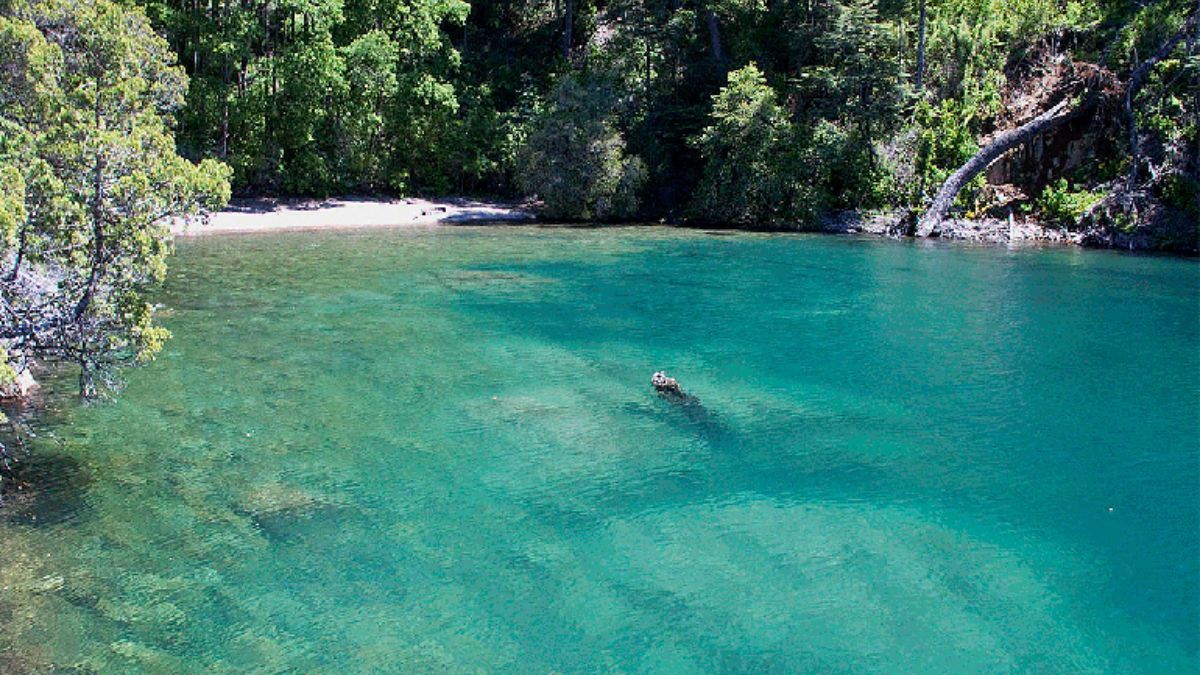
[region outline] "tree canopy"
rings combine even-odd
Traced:
[[[142,12],[107,0],[77,3],[66,0],[22,0],[8,4],[0,14],[0,176],[4,177],[0,201],[0,242],[3,246],[0,292],[0,337],[6,345],[7,376],[34,356],[65,360],[81,365],[83,391],[90,395],[109,378],[114,364],[152,358],[168,335],[154,324],[145,291],[164,277],[171,219],[187,219],[223,205],[229,196],[228,169],[213,159],[194,164],[176,154],[172,119],[184,101],[188,81],[165,40],[158,36]]]

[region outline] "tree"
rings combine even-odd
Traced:
[[[1072,99],[1064,99],[1033,119],[1018,127],[1000,134],[946,179],[929,207],[921,217],[916,231],[919,236],[927,237],[937,233],[962,187],[983,170],[1010,150],[1028,142],[1039,135],[1060,127],[1095,107],[1095,98],[1089,95],[1079,107],[1072,107]]]
[[[1200,13],[1200,5],[1197,10],[1192,12],[1177,31],[1167,39],[1146,59],[1137,65],[1130,74],[1126,85],[1123,104],[1129,126],[1129,139],[1131,160],[1126,189],[1132,191],[1135,187],[1138,175],[1141,168],[1141,147],[1137,119],[1134,109],[1134,104],[1140,91],[1145,84],[1155,66],[1168,57],[1175,48],[1186,38],[1191,38],[1194,42],[1197,29],[1197,18]]]
[[[832,3],[833,17],[828,31],[817,38],[817,43],[823,49],[826,65],[817,70],[820,77],[826,80],[828,90],[841,117],[852,124],[858,131],[860,149],[873,157],[873,141],[877,133],[881,134],[896,123],[906,96],[895,46],[898,42],[892,25],[880,19],[873,0],[847,0]]]
[[[569,219],[628,219],[637,213],[640,190],[645,179],[645,166],[638,157],[626,155],[624,138],[611,123],[612,93],[605,87],[597,83],[584,84],[577,77],[567,75],[556,86],[550,105],[532,121],[532,128],[519,160],[518,181],[523,189],[541,199],[543,213],[549,217]]]
[[[341,117],[341,140],[345,154],[344,166],[358,186],[369,190],[387,187],[395,178],[389,174],[389,159],[394,149],[394,138],[389,134],[388,115],[395,105],[399,92],[399,82],[396,70],[400,48],[384,31],[374,30],[356,38],[340,52],[345,65],[346,85],[345,111]]]
[[[173,61],[167,44],[154,33],[143,13],[106,0],[78,4],[64,0],[21,0],[0,14],[0,53],[18,56],[0,71],[0,96],[4,141],[0,146],[0,172],[22,174],[23,198],[15,187],[7,197],[6,218],[17,223],[17,236],[4,238],[5,275],[0,290],[0,340],[5,341],[8,361],[21,368],[34,357],[70,360],[80,366],[81,389],[85,396],[97,394],[99,384],[110,382],[115,364],[151,359],[169,335],[152,321],[152,308],[143,293],[162,279],[170,247],[169,222],[196,217],[222,205],[229,195],[228,168],[210,159],[195,165],[177,155],[170,127],[174,113],[182,104],[187,79]],[[11,207],[22,198],[24,209]]]
[[[806,162],[796,134],[761,71],[753,63],[730,74],[728,84],[713,97],[709,123],[695,140],[704,160],[704,171],[693,202],[692,212],[698,220],[750,227],[794,227],[813,223],[821,201],[820,187],[823,181],[814,176],[814,162]]]
[[[576,8],[576,0],[565,0],[564,7],[564,26],[562,36],[562,55],[564,60],[570,60],[574,39],[574,32]]]
[[[704,10],[705,25],[708,32],[709,40],[710,55],[713,61],[719,66],[724,66],[725,58],[722,42],[719,17],[717,15],[715,9],[710,6]]]

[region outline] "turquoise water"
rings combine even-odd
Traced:
[[[181,242],[162,301],[174,338],[154,365],[128,373],[128,387],[115,402],[83,407],[54,395],[24,470],[34,495],[12,505],[0,530],[0,671],[60,666],[105,671],[931,672],[1197,672],[1200,653],[1200,267],[1193,261],[1070,250],[1003,250],[834,237],[731,235],[657,229],[446,229],[218,237]],[[668,369],[702,405],[675,406],[655,397],[647,381],[655,369]]]

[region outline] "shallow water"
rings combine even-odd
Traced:
[[[650,671],[657,672],[1034,671],[1197,672],[1200,644],[1200,269],[1193,261],[1059,249],[1015,251],[831,237],[733,235],[654,229],[445,229],[203,238],[181,242],[163,298],[173,338],[156,364],[128,373],[128,389],[113,403],[81,407],[55,396],[24,469],[37,497],[17,503],[0,526],[0,670],[71,666],[102,671]],[[655,369],[668,369],[702,405],[679,408],[655,397],[647,381]]]

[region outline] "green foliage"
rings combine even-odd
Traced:
[[[0,385],[6,385],[15,381],[18,375],[16,371],[9,362],[9,356],[7,350],[0,346]],[[0,423],[6,419],[0,411]]]
[[[457,100],[450,78],[460,62],[444,31],[465,21],[470,6],[460,0],[403,1],[399,0],[251,0],[239,3],[196,3],[179,0],[146,0],[143,4],[164,31],[191,76],[187,112],[181,117],[180,147],[189,157],[216,156],[233,166],[235,184],[241,189],[317,195],[346,190],[405,190],[443,184],[455,168],[431,159],[456,123]]]
[[[391,185],[387,159],[391,149],[387,115],[399,94],[399,81],[394,65],[399,55],[399,46],[388,34],[380,30],[373,30],[356,38],[341,51],[346,81],[345,97],[347,109],[356,113],[346,117],[342,123],[345,170],[355,177],[362,188],[379,189]]]
[[[611,122],[613,102],[611,93],[604,85],[582,83],[576,77],[563,77],[555,89],[550,105],[537,113],[530,125],[531,129],[518,161],[518,184],[528,193],[541,198],[544,212],[548,217],[568,219],[628,219],[637,214],[640,190],[645,180],[646,167],[640,158],[626,154],[624,138]]]
[[[1159,193],[1164,203],[1183,212],[1200,226],[1200,181],[1193,177],[1177,173],[1171,173],[1164,177],[1158,186]]]
[[[898,115],[907,96],[895,48],[899,41],[895,25],[880,19],[876,3],[871,0],[846,0],[832,3],[832,18],[829,29],[816,38],[816,45],[822,52],[821,57],[824,63],[814,69],[816,76],[824,82],[823,88],[836,104],[837,118],[858,130],[858,142],[868,149],[877,132],[889,130],[898,120]]]
[[[76,361],[84,368],[86,388],[91,389],[91,376],[124,359],[148,360],[160,349],[166,332],[152,326],[149,305],[137,300],[144,289],[162,280],[170,247],[169,221],[194,217],[221,206],[229,199],[229,168],[211,159],[194,164],[177,155],[172,129],[174,112],[183,104],[187,81],[164,42],[151,28],[143,13],[106,0],[78,4],[65,0],[32,0],[14,3],[0,15],[0,52],[10,57],[12,67],[0,68],[0,171],[5,186],[0,196],[6,283],[3,288],[6,311],[0,331],[8,340],[10,358],[49,355]]]
[[[998,112],[1005,83],[1004,68],[1009,61],[1020,56],[1041,38],[1068,30],[1091,30],[1102,18],[1099,2],[1091,0],[941,0],[929,3],[929,84],[939,99],[958,99],[969,109],[977,109],[986,115]]]
[[[1073,188],[1065,179],[1060,179],[1045,188],[1036,203],[1036,208],[1047,221],[1065,226],[1075,225],[1089,209],[1101,199],[1104,195],[1085,190]]]
[[[18,167],[10,165],[0,165],[0,243],[9,248],[15,244],[18,230],[23,224],[27,217],[27,211],[25,206],[26,190],[25,181],[21,171]]]
[[[695,141],[704,161],[704,173],[694,197],[693,214],[698,220],[750,227],[785,227],[812,226],[822,202],[822,195],[809,181],[810,153],[804,153],[798,137],[762,73],[754,63],[730,74],[729,83],[714,96],[709,126],[705,127]]]
[[[913,180],[904,186],[901,192],[901,203],[918,206],[935,193],[943,181],[979,149],[974,128],[975,117],[962,101],[948,99],[937,103],[921,102],[914,112],[914,126],[916,137],[913,160]],[[962,197],[969,199],[969,195],[980,186],[981,178],[977,178],[975,185],[967,186]]]
[[[1117,34],[1111,49],[1110,63],[1113,67],[1124,70],[1131,70],[1150,54],[1182,24],[1184,16],[1190,11],[1196,11],[1195,3],[1185,0],[1162,0],[1159,2],[1136,4],[1131,7],[1122,7],[1117,10],[1123,25]]]

